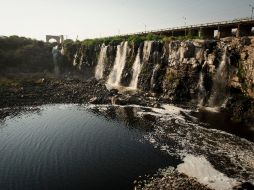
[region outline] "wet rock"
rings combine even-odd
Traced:
[[[89,103],[93,104],[97,104],[101,102],[100,101],[98,97],[94,97],[90,99],[89,102]]]
[[[245,183],[240,184],[237,186],[232,189],[234,190],[253,190],[254,189],[254,185],[252,183],[248,182],[243,182]]]
[[[249,46],[251,43],[251,39],[248,37],[242,37],[241,40],[241,44],[245,46]]]
[[[112,105],[127,105],[128,103],[128,98],[124,96],[120,95],[116,95],[112,97],[111,100]]]
[[[109,92],[110,97],[111,96],[116,95],[118,94],[118,90],[116,89],[111,89]]]
[[[159,175],[153,177],[146,180],[140,181],[138,181],[138,185],[137,185],[134,187],[138,190],[155,190],[159,189],[164,190],[172,189],[183,190],[189,189],[190,190],[198,190],[196,189],[203,190],[209,190],[211,189],[206,186],[201,184],[194,179],[189,177],[184,174],[179,173],[176,171],[172,171],[174,172],[164,174],[162,170]]]

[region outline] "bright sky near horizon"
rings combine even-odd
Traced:
[[[236,18],[251,17],[251,8],[249,4],[254,5],[254,0],[0,0],[1,9],[0,14],[0,34],[5,36],[16,35],[34,38],[44,40],[46,34],[58,35],[63,34],[69,38],[76,39],[77,35],[80,40],[88,38],[92,38],[128,33],[138,32],[146,30],[152,30],[185,25],[185,16],[187,25],[226,20],[232,20]]]

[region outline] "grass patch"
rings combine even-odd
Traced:
[[[200,39],[204,39],[201,37],[189,35],[185,36],[178,36],[176,37],[163,35],[159,35],[151,33],[147,33],[149,34],[136,34],[128,36],[117,36],[101,38],[87,39],[86,39],[82,41],[77,41],[75,42],[71,40],[68,40],[64,41],[64,43],[65,45],[76,44],[87,46],[95,46],[103,44],[108,45],[118,45],[122,42],[127,41],[130,43],[134,43],[137,44],[141,43],[145,41],[153,41],[170,42],[174,40],[185,40]]]

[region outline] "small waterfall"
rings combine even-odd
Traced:
[[[140,49],[139,47],[137,55],[135,59],[135,61],[132,68],[133,72],[132,79],[129,86],[130,88],[137,89],[138,83],[139,73],[140,75],[141,69],[141,64],[140,53]]]
[[[128,42],[122,42],[121,44],[117,46],[117,54],[115,59],[115,63],[114,64],[113,69],[110,74],[108,79],[107,84],[114,86],[118,86],[120,85],[121,77],[126,61],[127,52],[128,46]]]
[[[204,86],[204,75],[201,69],[199,76],[198,87],[199,92],[198,93],[198,106],[203,106],[204,104],[204,99],[206,95],[206,90]]]
[[[221,106],[227,97],[226,96],[226,87],[228,74],[226,68],[228,60],[227,53],[227,46],[225,46],[223,54],[222,59],[217,70],[213,79],[213,86],[210,98],[208,102],[209,107],[216,107]]]
[[[143,63],[148,61],[150,56],[152,45],[153,41],[146,41],[144,42],[143,53]]]
[[[150,83],[151,89],[154,89],[156,85],[155,82],[156,82],[155,75],[161,67],[160,64],[156,64],[153,70],[153,71]]]
[[[64,49],[64,47],[62,45],[61,51],[60,51],[63,56],[65,54]]]
[[[73,62],[73,66],[75,66],[79,63],[77,63],[78,51],[77,51],[74,56]]]
[[[58,50],[58,46],[56,46],[58,45],[54,46],[52,50],[53,60],[54,64],[57,64]]]
[[[84,56],[82,52],[79,63],[78,68],[80,71],[82,69],[83,61]]]
[[[104,67],[106,56],[108,46],[105,46],[104,43],[101,47],[100,53],[99,56],[98,61],[95,72],[95,78],[98,80],[103,78]]]
[[[139,76],[142,68],[142,65],[147,62],[148,62],[150,55],[153,41],[146,41],[144,42],[143,53],[143,58],[141,62],[140,55],[141,51],[139,47],[137,55],[136,57],[132,68],[133,72],[132,79],[130,83],[129,88],[136,89],[137,89]]]
[[[54,67],[54,71],[55,75],[58,75],[59,73],[58,60],[59,52],[57,44],[54,48],[53,46],[52,52],[53,58]]]

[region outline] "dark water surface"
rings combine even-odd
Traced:
[[[203,110],[198,111],[200,112],[194,112],[191,114],[197,118],[198,118],[199,122],[202,122],[207,124],[209,125],[205,125],[206,128],[215,129],[216,129],[227,132],[228,133],[233,134],[239,137],[244,138],[250,141],[254,142],[254,123],[253,126],[247,126],[241,123],[239,123],[233,122],[227,114],[219,112],[211,112]]]
[[[179,159],[168,156],[157,150],[143,138],[144,134],[151,129],[148,123],[142,122],[126,122],[119,120],[105,117],[89,110],[84,107],[80,107],[76,105],[47,105],[41,107],[40,111],[19,115],[12,118],[8,118],[0,122],[0,190],[27,190],[76,189],[132,189],[134,180],[138,178],[138,176],[155,172],[159,168],[171,165],[172,166],[179,164]],[[123,111],[123,115],[127,114]]]

